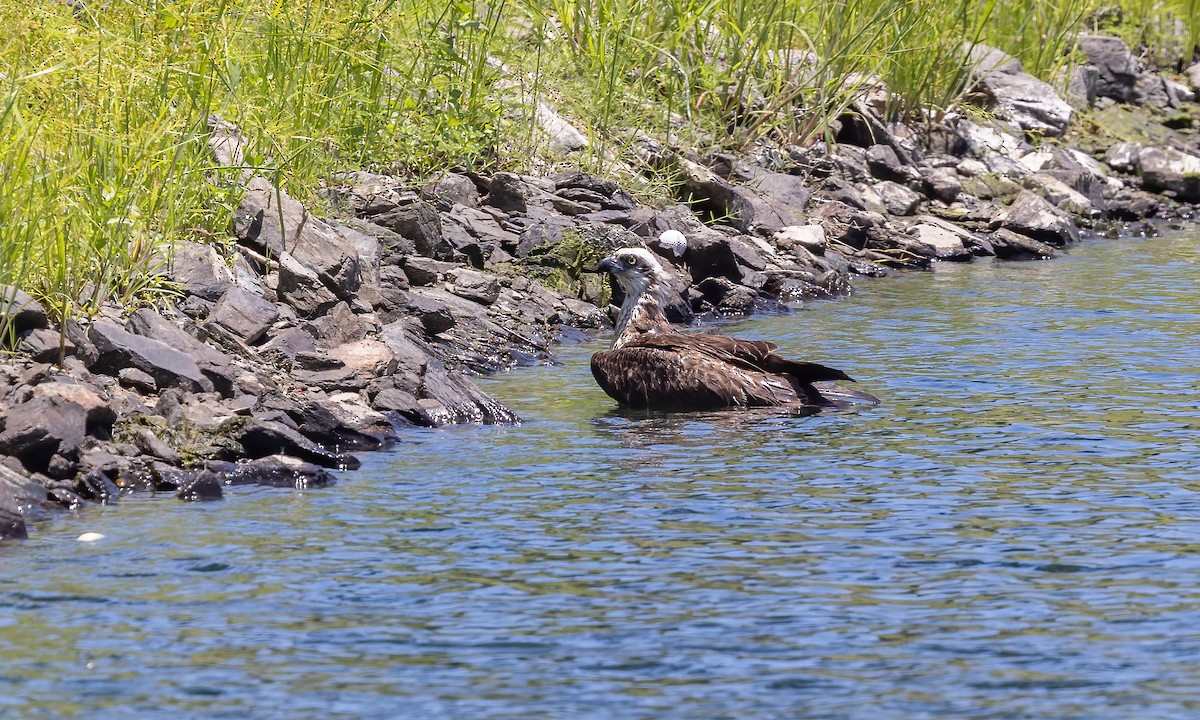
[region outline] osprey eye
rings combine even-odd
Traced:
[[[624,258],[625,263],[630,266],[633,266],[637,264],[637,260],[636,256],[630,255]]]

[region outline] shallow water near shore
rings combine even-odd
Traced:
[[[618,412],[591,380],[586,359],[600,344],[564,348],[559,366],[521,369],[480,383],[527,420],[520,427],[413,430],[392,451],[370,454],[334,488],[302,492],[232,487],[221,503],[184,504],[169,498],[135,497],[38,524],[30,541],[0,546],[0,717],[9,718],[864,718],[1181,718],[1200,711],[1200,311],[1196,308],[1200,237],[1195,232],[1148,240],[1091,240],[1060,260],[1042,263],[975,263],[859,284],[858,296],[778,316],[723,323],[721,331],[777,341],[786,352],[844,368],[884,405],[797,418],[771,412],[661,415]],[[85,531],[106,536],[92,544],[75,541]]]

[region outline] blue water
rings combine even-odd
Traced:
[[[1193,234],[1150,240],[1091,241],[1059,261],[1026,264],[978,263],[860,283],[857,297],[811,305],[790,316],[744,319],[720,329],[775,340],[788,352],[843,368],[885,401],[880,407],[797,418],[772,412],[660,415],[618,412],[592,382],[585,361],[600,344],[565,349],[559,366],[521,369],[482,383],[527,419],[521,427],[411,430],[393,450],[369,455],[334,488],[301,492],[231,487],[222,503],[185,504],[168,497],[135,496],[39,524],[28,543],[0,546],[0,718],[1191,718],[1200,712],[1200,317],[1196,307],[1200,238]],[[106,536],[93,544],[75,540],[84,531]]]

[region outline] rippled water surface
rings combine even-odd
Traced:
[[[305,492],[233,488],[222,503],[188,505],[166,498],[137,497],[40,524],[29,542],[0,548],[0,718],[1192,718],[1200,711],[1200,316],[1196,307],[1200,238],[1194,234],[1144,241],[1092,241],[1061,261],[953,266],[861,285],[856,298],[811,306],[791,316],[749,319],[724,328],[845,369],[886,402],[880,408],[800,418],[745,412],[660,416],[618,413],[592,382],[585,361],[598,344],[565,349],[560,367],[523,369],[483,383],[527,419],[521,427],[411,431],[393,451],[371,455],[334,488]],[[85,531],[107,536],[92,545],[74,540]]]

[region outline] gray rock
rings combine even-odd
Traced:
[[[339,302],[339,296],[324,283],[316,271],[302,263],[289,253],[284,252],[279,257],[279,270],[277,292],[280,298],[295,310],[301,317],[310,318],[323,314]]]
[[[44,472],[55,455],[74,455],[87,433],[87,411],[79,404],[59,397],[49,396],[34,399],[9,407],[4,429],[0,434],[0,453],[16,457],[32,472]]]
[[[1067,91],[1068,99],[1073,101],[1077,109],[1085,110],[1094,106],[1096,102],[1100,73],[1099,68],[1090,64],[1079,64],[1071,67]]]
[[[292,488],[302,490],[333,485],[336,481],[333,475],[319,465],[294,457],[283,455],[275,455],[245,462],[233,463],[210,463],[210,469],[223,484],[230,485],[256,485]]]
[[[998,258],[1009,260],[1037,260],[1054,258],[1062,253],[1052,246],[1025,235],[1004,229],[1000,229],[991,236],[991,241],[994,253]]]
[[[183,461],[180,455],[173,449],[159,438],[149,427],[137,428],[132,437],[132,442],[138,449],[143,454],[158,458],[172,465],[181,465]]]
[[[182,471],[182,475],[177,482],[177,497],[181,500],[188,502],[214,501],[223,499],[223,478],[219,475],[207,470],[202,471]]]
[[[233,395],[237,374],[232,364],[232,360],[228,355],[201,341],[149,308],[142,308],[134,313],[129,319],[127,328],[130,332],[156,340],[184,353],[194,360],[200,370],[212,383],[215,390],[225,397]],[[160,382],[158,387],[164,387]]]
[[[1105,154],[1105,162],[1115,171],[1132,174],[1137,172],[1139,161],[1139,155],[1143,145],[1132,142],[1118,142],[1109,147]]]
[[[118,379],[121,386],[133,389],[146,394],[152,394],[157,392],[157,384],[152,376],[144,371],[133,368],[124,368],[118,372]]]
[[[327,313],[305,324],[305,328],[316,338],[318,348],[331,348],[349,342],[356,341],[365,338],[369,330],[368,324],[360,316],[356,315],[346,303],[342,302],[337,304]]]
[[[956,172],[950,168],[932,167],[922,170],[922,182],[928,197],[948,204],[953,202],[961,194],[963,187]]]
[[[209,136],[207,142],[214,159],[219,166],[237,168],[245,165],[244,150],[246,140],[235,125],[225,120],[216,114],[211,114],[208,119]]]
[[[358,254],[360,272],[363,284],[377,284],[379,280],[379,272],[382,259],[383,247],[379,238],[355,228],[343,225],[336,225],[337,229],[355,249]]]
[[[1096,94],[1100,97],[1106,97],[1122,102],[1131,102],[1134,98],[1135,86],[1140,72],[1136,58],[1122,39],[1110,36],[1081,34],[1078,39],[1078,47],[1086,55],[1088,63],[1096,67],[1099,73],[1096,85]]]
[[[874,185],[874,189],[879,195],[888,214],[896,216],[908,216],[914,214],[920,205],[921,196],[903,185],[890,181],[883,181]]]
[[[1037,194],[1024,189],[1002,216],[1002,226],[1045,243],[1056,245],[1064,245],[1079,241],[1078,231],[1068,215],[1054,206]]]
[[[311,270],[330,291],[343,298],[350,298],[361,284],[357,251],[335,228],[316,216],[311,215],[303,205],[273,186],[264,177],[251,178],[235,217],[235,231],[240,241],[283,262],[284,256],[290,256],[298,265]]]
[[[234,277],[230,269],[216,249],[210,245],[186,241],[182,241],[176,244],[170,274],[171,279],[180,284],[185,293],[216,302],[234,283]]]
[[[522,214],[528,211],[528,200],[533,191],[527,183],[518,175],[508,172],[495,173],[491,179],[488,195],[485,199],[485,203],[508,213]]]
[[[559,114],[554,108],[544,101],[538,99],[535,109],[535,118],[538,128],[546,139],[551,152],[564,154],[580,150],[588,145],[587,136]]]
[[[994,104],[993,111],[1006,116],[1023,130],[1035,132],[1049,136],[1058,136],[1064,133],[1069,123],[1073,110],[1069,103],[1061,98],[1052,86],[1024,72],[1019,61],[997,49],[981,44],[975,44],[971,49],[972,75],[980,89],[987,93]]]
[[[153,339],[129,332],[112,321],[102,319],[93,323],[87,336],[100,354],[90,370],[114,376],[123,368],[133,367],[148,373],[154,378],[159,387],[176,387],[191,391],[210,392],[214,390],[213,382],[202,373],[193,357],[180,350]]]
[[[279,317],[279,312],[274,304],[255,294],[240,288],[235,287],[230,289],[216,302],[204,324],[219,326],[247,344],[254,344]]]
[[[435,250],[443,241],[442,225],[440,216],[436,208],[428,202],[413,202],[396,208],[389,212],[372,218],[372,222],[394,232],[413,243],[414,250],[417,254],[428,257],[432,256]]]
[[[26,355],[38,362],[58,362],[61,353],[64,356],[74,354],[75,344],[58,331],[47,328],[37,328],[21,334],[16,350]]]
[[[958,261],[965,261],[974,258],[971,248],[966,241],[971,234],[965,230],[931,217],[923,217],[921,222],[911,228],[918,241],[932,248],[932,257],[939,260]]]
[[[317,348],[316,341],[312,334],[299,327],[292,327],[283,329],[273,334],[267,342],[260,346],[260,353],[265,357],[282,357],[292,361],[299,352],[316,352]]]
[[[1163,109],[1178,106],[1163,77],[1156,73],[1146,72],[1138,74],[1135,84],[1133,94],[1133,102],[1142,105]]]
[[[252,420],[243,427],[237,438],[248,458],[259,458],[279,454],[290,455],[325,467],[342,468],[356,468],[359,462],[351,455],[330,451],[307,438],[297,430],[279,422],[260,420]]]
[[[455,264],[417,256],[413,256],[402,259],[401,266],[408,281],[414,287],[431,285],[439,281],[441,277],[455,268]]]
[[[436,299],[414,294],[411,298],[408,308],[409,313],[420,322],[425,331],[429,335],[435,335],[449,330],[455,326],[456,320],[446,304]]]
[[[28,536],[24,516],[29,508],[46,502],[47,498],[46,491],[34,480],[0,462],[0,541],[11,539],[24,539]]]
[[[33,388],[32,399],[51,398],[75,403],[84,409],[88,428],[106,431],[115,423],[117,414],[107,399],[103,397],[99,388],[59,376],[39,383]]]
[[[1200,63],[1196,63],[1188,67],[1184,72],[1193,91],[1200,94]]]
[[[423,199],[436,202],[444,208],[448,209],[457,203],[467,207],[480,207],[480,195],[475,182],[465,175],[449,172],[438,174],[432,181],[425,184],[420,191]]]
[[[1170,192],[1178,199],[1185,202],[1200,202],[1200,156],[1188,154],[1175,150],[1163,148],[1142,147],[1137,156],[1138,168],[1143,187],[1148,190],[1162,192]]]
[[[496,277],[472,270],[459,268],[450,272],[448,290],[457,296],[485,305],[489,305],[495,302],[499,296],[500,290],[500,283]]]
[[[890,145],[876,144],[867,148],[865,156],[866,164],[872,176],[878,179],[899,182],[904,182],[918,177],[915,169],[902,163],[895,151]]]
[[[48,316],[43,306],[26,293],[18,288],[11,286],[0,286],[0,331],[6,332],[10,331],[16,334],[31,330],[49,327]]]
[[[577,222],[569,218],[554,215],[538,220],[525,229],[521,234],[514,253],[516,257],[523,258],[535,253],[541,249],[555,246],[563,240],[565,231],[575,227]]]

